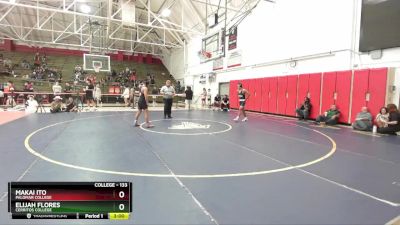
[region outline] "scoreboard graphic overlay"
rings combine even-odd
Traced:
[[[132,182],[8,182],[8,209],[13,219],[104,219],[121,220],[128,219],[132,210]]]

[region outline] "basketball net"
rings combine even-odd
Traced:
[[[202,61],[204,61],[210,59],[212,55],[212,53],[202,50],[199,52],[199,56]]]
[[[93,67],[95,72],[98,73],[100,72],[100,68],[102,67],[99,66],[95,66]]]

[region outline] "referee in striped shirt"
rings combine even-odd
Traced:
[[[168,116],[169,119],[173,117],[171,115],[171,111],[173,100],[173,98],[175,94],[175,90],[174,87],[171,86],[171,82],[172,81],[168,80],[166,81],[166,85],[161,88],[160,92],[163,96],[164,104],[164,118],[165,120]]]

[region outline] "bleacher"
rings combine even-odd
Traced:
[[[8,81],[13,81],[17,90],[22,90],[25,82],[29,80],[33,82],[35,92],[39,91],[42,92],[51,92],[52,83],[47,80],[34,80],[23,78],[23,76],[32,74],[32,70],[19,67],[23,59],[32,65],[34,60],[34,53],[11,52],[1,51],[0,52],[3,56],[3,59],[11,59],[15,77],[10,74],[4,73],[5,69],[2,64],[0,67],[0,83],[4,83]],[[169,73],[163,65],[155,64],[146,64],[129,61],[117,61],[111,60],[111,69],[117,72],[124,71],[126,67],[136,70],[136,76],[137,80],[145,80],[148,73],[149,73],[155,76],[155,86],[159,88],[163,85],[166,79],[170,79]],[[62,83],[69,82],[73,82],[74,78],[74,69],[76,65],[82,65],[83,61],[82,56],[73,56],[51,55],[47,54],[47,68],[55,68],[62,73]],[[102,72],[95,74],[98,82],[109,74],[105,72]],[[108,93],[108,82],[103,88],[103,93]]]

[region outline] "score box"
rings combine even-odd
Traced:
[[[72,218],[93,219],[109,219],[109,213],[116,213],[129,214],[132,210],[132,182],[9,182],[8,199],[8,211],[13,214],[12,218],[63,218],[68,219]]]

